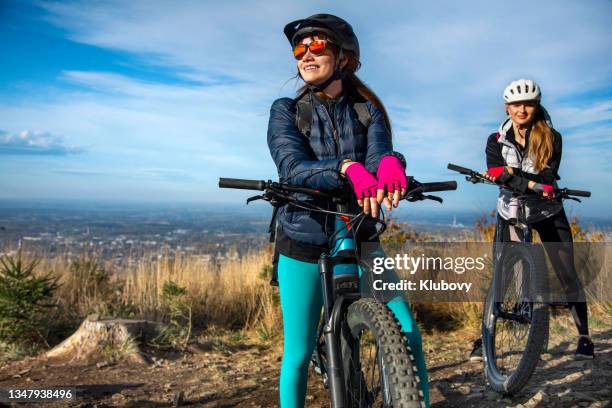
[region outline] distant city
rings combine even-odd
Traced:
[[[237,259],[248,251],[261,250],[268,244],[267,231],[270,219],[271,208],[259,204],[253,206],[219,205],[200,208],[184,206],[165,208],[152,205],[118,205],[86,203],[42,203],[1,201],[0,206],[0,254],[15,251],[19,244],[26,250],[52,257],[58,255],[77,256],[86,250],[94,250],[99,256],[117,266],[147,257],[151,258],[172,257],[182,254],[191,256],[206,264],[217,264],[227,259]],[[484,214],[469,212],[462,213],[394,211],[394,215],[399,222],[408,222],[414,230],[436,236],[461,236],[473,232],[474,222]]]

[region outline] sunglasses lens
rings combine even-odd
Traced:
[[[299,60],[300,59],[303,57],[307,50],[307,49],[306,45],[302,44],[297,44],[299,45],[296,45],[293,51],[294,55],[295,58]]]
[[[326,44],[325,46],[325,41],[313,41],[312,43],[311,41],[309,48],[311,53],[315,55],[321,55],[325,50]]]
[[[309,45],[301,44],[296,45],[293,51],[295,58],[299,60],[305,55],[308,49],[313,55],[319,56],[323,54],[326,48],[326,41],[317,40],[310,43]]]

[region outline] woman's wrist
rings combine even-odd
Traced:
[[[350,165],[354,164],[355,162],[349,159],[347,159],[341,162],[340,171],[341,175],[344,176],[346,175],[346,171]]]
[[[528,184],[528,188],[532,190],[533,190],[536,184],[536,182],[534,181],[529,181]]]

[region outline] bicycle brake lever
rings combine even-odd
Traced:
[[[441,197],[430,195],[423,195],[423,199],[428,199],[439,202],[439,203],[443,203],[443,199]]]
[[[412,202],[421,201],[425,199],[425,196],[420,192],[412,192],[405,195],[404,199],[410,202]]]
[[[249,197],[246,201],[247,206],[250,202],[262,199],[266,200],[266,198],[262,195],[259,195],[255,196]]]
[[[582,202],[581,200],[575,197],[571,197],[569,196],[564,198],[574,200],[580,203]]]

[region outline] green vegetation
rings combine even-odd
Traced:
[[[192,326],[192,312],[193,306],[191,302],[187,297],[187,289],[172,281],[166,281],[163,286],[162,293],[162,305],[167,311],[167,324],[157,338],[153,340],[153,345],[164,347],[185,348],[187,345],[191,336]]]
[[[0,340],[5,344],[32,346],[40,342],[47,343],[47,336],[44,332],[46,324],[46,313],[53,305],[53,296],[58,287],[57,279],[50,274],[38,276],[34,273],[39,261],[35,260],[25,263],[19,250],[16,256],[4,256],[0,258]]]

